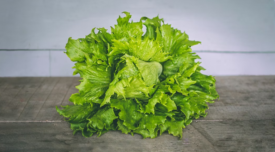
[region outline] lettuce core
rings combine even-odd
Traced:
[[[196,119],[207,114],[205,111],[208,107],[207,102],[212,103],[219,97],[215,87],[215,78],[212,76],[204,75],[200,71],[205,69],[195,60],[201,58],[192,51],[191,46],[201,43],[198,41],[191,41],[186,33],[172,27],[157,16],[151,19],[146,17],[142,17],[139,22],[129,22],[131,15],[127,12],[123,12],[126,16],[117,18],[117,24],[111,27],[111,34],[104,28],[99,28],[96,34],[93,28],[91,33],[84,38],[80,38],[75,40],[70,37],[66,46],[66,55],[75,63],[73,75],[80,74],[81,79],[80,84],[76,87],[80,92],[71,95],[70,100],[74,105],[63,106],[62,110],[56,107],[58,113],[66,118],[69,122],[74,134],[79,131],[86,137],[90,137],[96,132],[99,136],[110,130],[119,130],[126,134],[131,133],[141,134],[144,138],[154,138],[166,131],[175,136],[182,137],[182,129]],[[146,33],[142,33],[142,25],[146,25]]]

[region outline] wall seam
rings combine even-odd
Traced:
[[[275,53],[275,51],[222,51],[206,50],[193,50],[193,52],[198,53],[228,53],[232,54],[230,53],[241,54],[271,54]],[[49,58],[50,56],[50,52],[53,51],[63,51],[63,52],[67,50],[65,49],[0,49],[0,51],[8,51],[6,52],[11,51],[49,51]]]

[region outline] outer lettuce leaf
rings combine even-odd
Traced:
[[[92,115],[97,111],[98,107],[97,105],[69,105],[62,107],[65,109],[61,110],[57,107],[56,108],[56,109],[58,113],[66,118],[69,118],[68,121],[73,123],[76,122],[84,122],[86,121],[86,117],[90,117]]]
[[[122,39],[129,39],[133,37],[136,38],[141,37],[143,33],[142,28],[142,22],[133,22],[129,23],[129,21],[131,17],[130,13],[126,12],[122,12],[127,16],[122,18],[119,16],[118,20],[117,18],[117,22],[118,24],[113,27],[111,27],[111,30],[115,39],[119,40]]]
[[[88,125],[89,125],[93,128],[101,130],[105,129],[103,128],[110,129],[111,127],[111,125],[116,118],[117,120],[117,117],[114,112],[113,109],[114,108],[105,107],[100,109],[90,118],[86,120],[88,120],[89,121]]]
[[[96,83],[109,84],[111,81],[111,70],[108,66],[102,65],[88,65],[84,63],[76,63],[74,67],[76,70],[74,71],[74,75],[75,74],[79,73],[82,78],[86,78],[87,79],[92,83]]]
[[[114,39],[113,41],[113,45],[112,49],[108,54],[108,56],[109,66],[113,66],[115,65],[115,61],[120,59],[124,54],[129,54],[129,43],[127,41],[119,40]]]
[[[169,112],[173,110],[177,110],[176,104],[175,104],[173,100],[171,100],[168,94],[165,93],[170,91],[167,88],[167,86],[160,86],[155,93],[152,98],[148,100],[148,104],[146,105],[145,106],[145,110],[140,112],[149,113],[150,113],[154,114],[155,112],[155,105],[158,103],[162,104],[163,106],[167,108],[167,112]]]
[[[123,121],[122,125],[123,123],[124,128],[126,128],[130,130],[134,130],[139,127],[139,122],[140,122],[143,116],[144,115],[139,112],[138,113],[139,108],[138,104],[135,101],[131,100],[126,100],[122,102],[120,101],[122,100],[115,99],[117,100],[113,99],[111,103],[111,107],[113,107],[120,110],[119,114],[119,119]]]
[[[160,28],[161,24],[162,23],[164,22],[162,18],[161,20],[158,16],[156,17],[155,17],[151,19],[150,19],[146,17],[142,17],[140,20],[140,21],[144,21],[144,23],[143,23],[146,27],[147,31],[146,29],[146,32],[143,37],[146,38],[152,39],[156,39],[157,35],[156,31]]]
[[[100,65],[94,66],[96,65],[91,65],[91,66],[84,63],[76,63],[74,68],[76,69],[74,73],[79,73],[83,79],[79,81],[81,81],[80,85],[76,86],[80,93],[79,94],[75,94],[70,97],[70,101],[74,103],[75,104],[81,105],[85,103],[92,102],[97,103],[102,101],[98,99],[105,93],[109,86],[111,79],[111,69],[104,65]]]
[[[182,139],[182,128],[192,123],[193,119],[206,116],[208,107],[208,103],[213,103],[215,99],[219,98],[215,85],[216,81],[214,77],[202,74],[200,70],[205,70],[196,60],[201,58],[192,51],[191,46],[199,44],[201,42],[190,40],[187,34],[164,23],[164,19],[157,17],[151,18],[143,17],[137,22],[130,21],[131,15],[127,12],[123,12],[126,16],[117,18],[117,24],[111,27],[111,34],[104,28],[97,28],[97,34],[94,27],[87,36],[75,40],[70,37],[66,46],[66,55],[75,63],[73,75],[80,74],[81,79],[80,83],[77,87],[78,93],[72,94],[69,100],[75,104],[73,105],[64,106],[63,109],[56,108],[57,112],[69,121],[74,134],[80,131],[84,137],[89,137],[96,133],[100,136],[110,130],[119,130],[123,133],[139,134],[144,138],[154,138],[166,131],[167,132]],[[146,28],[146,33],[142,31],[143,24]]]
[[[118,130],[119,130],[123,131],[121,132],[127,134],[131,132],[131,130],[127,127],[124,125],[122,120],[118,120],[117,124],[118,126]]]
[[[84,52],[88,52],[89,48],[89,45],[86,40],[80,39],[74,40],[70,37],[68,40],[68,44],[67,42],[65,49],[66,47],[67,52],[65,52],[69,58],[70,58],[72,62],[73,61],[81,62],[85,60],[85,55],[86,53]]]
[[[164,52],[168,52],[171,54],[176,54],[179,48],[185,45],[187,46],[191,46],[201,43],[198,41],[189,41],[188,38],[189,38],[187,34],[185,32],[183,33],[179,30],[172,28],[171,25],[165,24],[160,27],[160,32],[157,36],[157,40],[159,40],[161,45],[162,45]]]
[[[151,115],[145,114],[141,121],[140,122],[139,126],[139,130],[148,130],[151,137],[156,137],[152,135],[155,135],[155,130],[156,130],[158,125],[163,124],[165,122],[166,118],[165,116],[160,116],[149,114]]]
[[[195,64],[195,59],[199,59],[199,57],[200,56],[189,53],[185,53],[178,55],[174,57],[170,60],[166,61],[163,66],[164,70],[163,69],[163,73],[165,76],[169,76],[174,75],[178,73],[182,74],[186,69]]]
[[[156,135],[157,129],[158,131],[157,126],[164,123],[166,119],[166,116],[154,115],[143,114],[139,112],[139,105],[133,100],[127,100],[123,102],[119,100],[112,100],[111,105],[113,107],[120,110],[119,115],[119,119],[123,120],[119,122],[119,129],[123,131],[122,132],[127,134],[127,133],[131,132],[136,133],[141,133],[145,138],[148,137],[154,138],[157,134]]]
[[[182,128],[186,127],[184,125],[184,120],[178,121],[171,121],[167,120],[162,126],[161,124],[160,131],[160,136],[163,132],[168,131],[168,133],[178,137],[182,138]]]

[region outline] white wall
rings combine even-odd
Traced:
[[[69,76],[71,72],[71,68],[72,64],[62,52],[56,53],[57,49],[64,49],[68,37],[78,38],[83,37],[88,34],[93,27],[104,27],[108,29],[115,24],[118,16],[124,11],[129,11],[132,15],[132,19],[136,21],[143,16],[153,17],[158,15],[174,27],[187,32],[191,39],[198,40],[203,44],[193,47],[193,50],[200,51],[230,51],[236,53],[200,53],[207,74],[222,75],[266,75],[275,74],[275,68],[271,68],[275,65],[275,5],[274,0],[164,0],[109,0],[105,1],[99,0],[6,0],[0,0],[0,76]],[[30,58],[34,55],[42,55],[46,61],[39,67],[37,61]],[[50,67],[55,64],[53,58],[63,64],[61,69],[56,69],[57,73],[50,71],[54,69],[44,67]],[[47,73],[35,69],[37,68],[48,69]],[[264,66],[256,66],[258,69],[250,67],[255,64]],[[21,49],[33,49],[34,51],[27,50],[23,53]],[[29,68],[25,67],[19,61],[24,62]],[[251,54],[248,52],[260,52]],[[242,70],[250,68],[252,70]],[[215,69],[220,69],[218,73]],[[44,55],[45,51],[48,56]],[[12,53],[10,49],[14,49]]]

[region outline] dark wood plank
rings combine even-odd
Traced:
[[[38,120],[52,120],[52,119],[57,112],[56,111],[55,106],[59,105],[61,104],[73,82],[74,78],[75,77],[68,77],[64,78],[60,78],[58,82],[53,89],[47,98],[40,110],[35,119]]]
[[[102,151],[106,152],[111,151],[149,151],[164,152],[169,151],[173,152],[184,151],[236,151],[275,151],[275,120],[263,120],[261,121],[217,121],[213,122],[207,121],[193,122],[191,125],[184,129],[182,141],[166,133],[154,139],[144,139],[139,135],[132,136],[123,134],[118,131],[111,131],[99,137],[93,136],[89,138],[83,138],[79,132],[74,137],[68,123],[64,122],[24,123],[1,123],[0,128],[0,151],[36,151],[40,149],[47,150],[69,151],[70,150]]]
[[[231,76],[222,76],[220,77],[216,77],[217,81],[216,86],[217,86],[217,90],[221,98],[213,104],[209,104],[209,110],[207,110],[208,114],[206,118],[201,118],[201,120],[262,120],[275,119],[275,76],[239,76],[235,77]]]
[[[26,78],[9,78],[5,80],[0,80],[0,84],[4,84],[0,96],[1,108],[5,111],[0,111],[0,118],[8,118],[6,119],[0,119],[0,151],[37,151],[41,150],[50,151],[67,151],[71,150],[90,151],[158,151],[162,152],[169,151],[268,151],[275,151],[275,76],[239,76],[233,77],[229,77],[216,77],[217,81],[217,90],[220,95],[220,99],[213,104],[209,104],[208,117],[196,120],[184,130],[183,139],[179,140],[171,135],[165,134],[155,139],[148,139],[142,140],[140,135],[131,136],[125,135],[118,131],[109,132],[98,138],[94,136],[90,138],[84,138],[79,133],[73,137],[68,123],[63,121],[63,118],[56,113],[55,106],[73,104],[68,101],[70,95],[79,91],[74,86],[79,85],[78,78],[60,78],[60,81],[54,85],[58,78],[47,78],[35,92],[28,81],[36,81]],[[23,105],[25,105],[18,120],[7,116],[7,105],[19,99],[23,94],[24,99],[28,100],[28,104],[14,104],[13,108]],[[32,97],[27,93],[33,92]]]
[[[241,121],[232,120],[234,121],[207,121],[193,122],[192,125],[199,132],[210,142],[214,145],[217,150],[221,152],[224,151],[253,151],[257,152],[266,151],[275,151],[275,119],[271,120]]]
[[[62,106],[69,105],[73,105],[73,103],[69,101],[70,96],[73,94],[78,92],[78,91],[75,87],[80,84],[79,80],[81,79],[77,77],[73,79],[73,82],[70,87],[67,91],[67,92],[60,105],[55,105],[58,106],[60,108]],[[65,118],[61,116],[56,112],[55,111],[54,117],[53,115],[52,120],[62,120]]]
[[[260,92],[267,91],[275,91],[275,86],[274,88],[275,82],[275,76],[218,76],[216,77],[215,77],[217,81],[217,89],[221,90],[222,91],[227,91],[231,90],[235,91],[235,90],[239,91],[243,91],[245,90],[248,92],[255,92],[262,91]]]
[[[72,105],[73,103],[69,101],[70,96],[75,93],[78,93],[78,89],[74,88],[80,84],[79,80],[81,79],[77,77],[73,79],[73,82],[71,86],[66,94],[64,99],[63,100],[61,104],[61,105],[65,106],[63,105]]]
[[[21,120],[34,120],[38,114],[39,111],[42,107],[47,98],[50,94],[60,78],[56,78],[46,78],[29,100],[21,114],[17,120],[23,121]]]
[[[19,92],[22,92],[22,90],[28,82],[32,80],[32,78],[7,78],[9,79],[4,78],[6,83],[6,84],[5,88],[1,91],[0,96],[0,120],[3,120],[5,118],[7,113],[5,112],[9,111],[9,107],[8,106],[13,99],[17,96]]]
[[[214,148],[193,126],[188,126],[184,131],[182,140],[179,139],[166,133],[154,139],[142,139],[141,135],[135,134],[134,136],[123,134],[118,131],[111,131],[99,137],[95,135],[89,138],[85,138],[79,133],[73,136],[68,123],[64,122],[56,123],[48,123],[1,123],[0,128],[0,151],[35,151],[39,150],[56,151],[73,151],[114,152],[141,152],[145,151],[156,152],[178,152],[201,151],[202,149],[206,152],[215,152]]]
[[[231,76],[222,76],[220,77],[216,77],[217,82],[216,83],[217,90],[220,96],[220,100],[219,100],[214,104],[210,104],[213,106],[218,106],[220,105],[225,106],[229,105],[234,106],[249,106],[270,105],[275,105],[275,76],[239,76],[235,77]]]
[[[5,106],[1,112],[3,112],[2,116],[1,114],[1,119],[4,120],[16,120],[17,118],[21,113],[21,111],[22,111],[29,100],[30,98],[41,84],[43,82],[44,78],[40,78],[36,77],[38,78],[30,78],[30,81],[26,82],[25,83],[23,88],[15,95],[13,99],[9,102]]]
[[[14,95],[15,95],[23,88],[25,84],[31,80],[31,78],[0,78],[2,82],[0,94],[2,96],[7,95],[5,96],[10,96],[14,97]],[[5,101],[3,100],[1,101],[6,103],[8,102],[7,100]],[[3,97],[0,98],[1,99],[3,99]]]
[[[5,78],[0,78],[0,96],[2,93],[6,88],[8,86],[9,80],[12,80],[10,78],[4,77]]]
[[[275,105],[262,105],[258,106],[227,106],[211,107],[211,105],[209,110],[207,110],[208,114],[205,118],[200,118],[200,120],[267,120],[274,119],[275,117]]]

